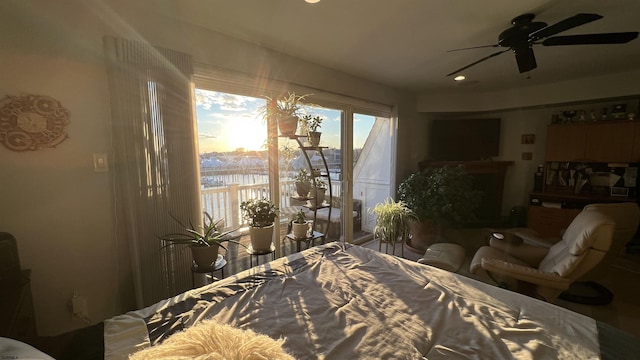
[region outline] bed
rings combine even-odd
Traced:
[[[553,305],[436,268],[356,246],[333,243],[314,247],[242,272],[236,275],[164,300],[146,308],[120,315],[89,327],[33,345],[59,359],[125,359],[131,354],[152,346],[156,350],[207,322],[264,335],[281,342],[281,348],[296,359],[638,359],[640,343],[635,337],[590,318]],[[0,341],[0,351],[13,347],[18,355],[26,353],[11,343]]]
[[[104,350],[106,359],[120,359],[142,348],[160,344],[172,335],[208,319],[283,340],[282,348],[296,359],[420,359],[480,358],[485,359],[520,358],[529,359],[561,359],[634,358],[640,348],[635,338],[586,316],[452,273],[357,246],[330,243],[305,250],[160,302],[150,307],[115,317],[104,322]]]

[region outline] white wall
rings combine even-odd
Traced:
[[[92,153],[112,153],[110,138],[110,98],[101,40],[107,34],[140,40],[192,54],[195,61],[250,74],[258,74],[384,104],[400,104],[401,131],[419,122],[413,96],[314,64],[262,49],[257,46],[198,28],[155,17],[150,13],[128,8],[130,1],[110,1],[120,5],[122,14],[114,13],[100,1],[2,0],[0,8],[0,96],[34,94],[47,95],[59,100],[70,112],[69,138],[54,149],[23,152],[14,152],[0,146],[0,230],[14,234],[18,240],[20,259],[23,267],[32,269],[32,287],[39,335],[53,335],[86,325],[71,316],[69,305],[74,289],[87,298],[90,319],[96,322],[130,309],[134,303],[126,239],[116,239],[112,181],[113,171],[102,173],[93,172]],[[401,169],[411,167],[409,160],[397,165]]]

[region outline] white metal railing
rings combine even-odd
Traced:
[[[256,198],[269,198],[269,183],[264,183],[245,185],[241,185],[233,183],[223,187],[218,187],[208,188],[201,190],[201,201],[203,210],[209,213],[215,220],[220,219],[225,219],[225,229],[233,229],[239,227],[242,223],[240,204],[244,201]],[[282,210],[291,207],[291,196],[295,194],[295,184],[294,180],[284,180],[280,182],[280,200],[278,205]],[[339,196],[341,187],[339,180],[332,184],[332,189],[334,196]]]

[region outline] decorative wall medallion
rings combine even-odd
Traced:
[[[68,137],[67,130],[69,122],[69,111],[63,107],[59,101],[47,96],[32,95],[24,96],[7,96],[0,100],[0,140],[9,150],[19,151],[37,150],[50,147],[55,147]]]

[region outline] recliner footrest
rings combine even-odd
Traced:
[[[430,245],[422,258],[418,260],[419,263],[429,265],[452,272],[457,272],[465,261],[465,252],[463,247],[457,244],[449,243],[437,243]]]

